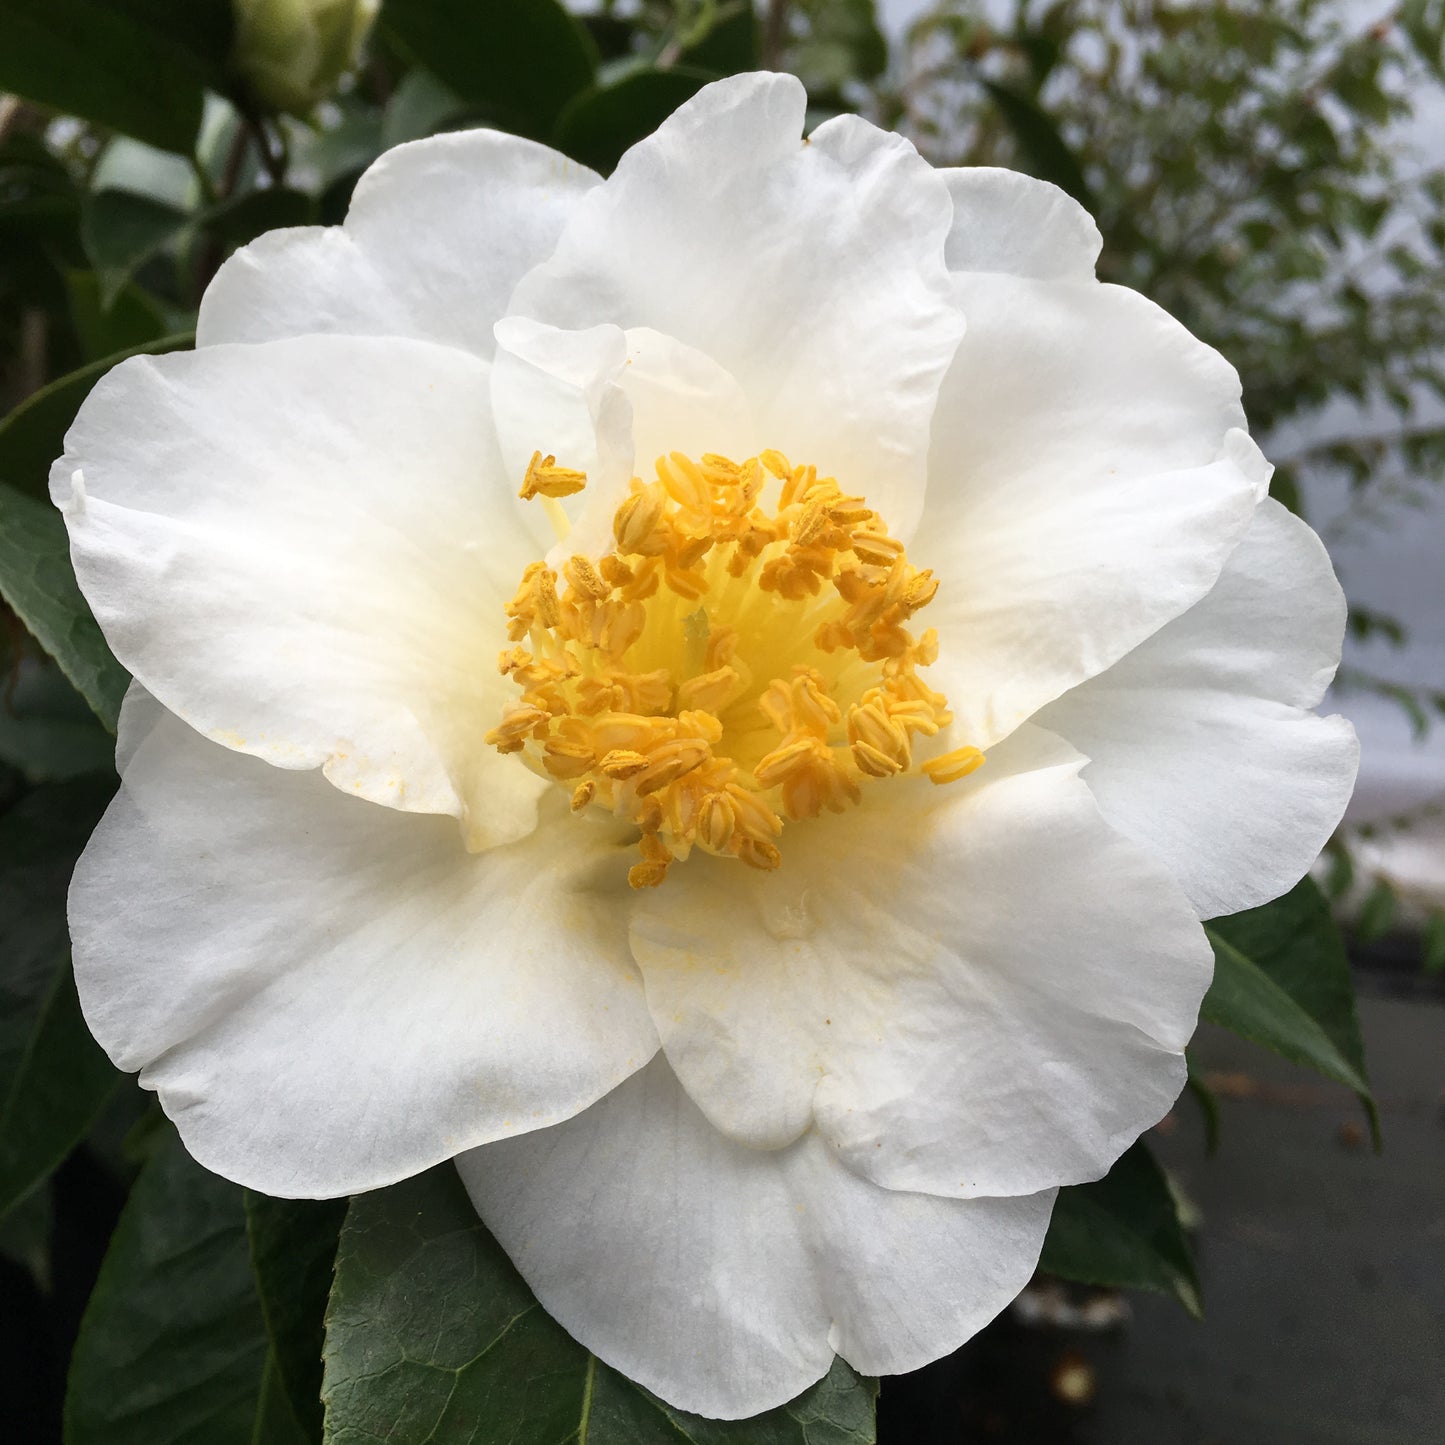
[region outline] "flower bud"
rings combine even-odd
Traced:
[[[331,91],[342,74],[354,64],[378,10],[381,0],[233,0],[236,28],[231,62],[254,96],[266,109],[303,114]]]

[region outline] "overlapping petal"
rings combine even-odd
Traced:
[[[453,349],[394,339],[309,337],[257,346],[226,346],[124,363],[96,386],[67,437],[67,453],[52,469],[52,492],[66,513],[77,575],[117,657],[167,706],[215,740],[289,768],[323,767],[336,785],[391,807],[461,815],[472,847],[507,841],[531,829],[542,782],[482,743],[508,693],[495,668],[505,637],[504,603],[537,547],[517,517],[491,429],[486,364]]]
[[[1013,1199],[954,1200],[880,1188],[844,1168],[815,1134],[776,1154],[751,1150],[717,1133],[659,1058],[589,1110],[559,1127],[487,1146],[457,1160],[479,1212],[550,1313],[599,1357],[683,1409],[727,1419],[752,1414],[791,1399],[828,1370],[835,1351],[866,1374],[914,1369],[963,1343],[1006,1305],[1033,1273],[1052,1207],[1054,1191]]]
[[[519,278],[548,254],[577,201],[601,181],[598,175],[540,144],[493,130],[476,130],[441,135],[399,146],[383,155],[358,182],[344,227],[295,228],[270,232],[229,258],[206,291],[198,323],[198,345],[266,341],[312,333],[412,337],[460,347],[488,359],[494,354],[493,331]]]
[[[1059,694],[1105,668],[1206,594],[1247,527],[1268,480],[1269,468],[1245,434],[1238,376],[1218,354],[1137,293],[1087,279],[1097,235],[1079,208],[1044,183],[986,173],[948,173],[956,210],[949,254],[979,270],[955,270],[953,285],[969,327],[939,394],[924,515],[914,550],[943,580],[929,616],[944,643],[937,673],[969,740],[986,748]],[[1026,228],[1012,260],[1008,240],[1013,229],[994,210],[1002,201]]]
[[[1183,1050],[1211,975],[1212,955],[1187,900],[1162,868],[1106,825],[1078,772],[1086,760],[1050,734],[1029,727],[996,751],[972,778],[944,789],[894,782],[844,817],[790,828],[785,865],[769,875],[719,877],[726,863],[694,858],[638,906],[631,939],[667,1058],[701,1111],[722,1131],[752,1147],[779,1148],[813,1127],[851,1169],[887,1187],[959,1197],[1014,1195],[1099,1177],[1136,1136],[1166,1112],[1184,1083]]]
[[[1345,600],[1321,542],[1305,524],[1268,499],[1206,598],[1106,671],[1044,709],[1037,720],[1067,739],[1091,759],[1083,774],[1112,826],[1168,864],[1203,919],[1254,907],[1286,891],[1308,870],[1341,817],[1354,783],[1359,746],[1346,719],[1313,715],[1338,662],[1345,621]]]
[[[942,257],[952,212],[945,184],[908,143],[850,116],[828,121],[802,141],[805,93],[793,77],[747,74],[707,87],[623,157],[611,179],[578,201],[551,257],[521,281],[512,310],[572,330],[604,323],[659,331],[712,358],[741,383],[766,443],[838,476],[885,511],[896,530],[909,528],[920,507],[930,422],[939,385],[962,330]]]
[[[285,1196],[337,1196],[394,1182],[483,1142],[555,1123],[586,1107],[650,1058],[657,1047],[615,899],[620,845],[607,826],[575,826],[564,850],[546,828],[518,844],[473,856],[462,850],[449,819],[400,813],[348,798],[315,776],[287,773],[215,746],[132,688],[122,717],[123,786],[77,866],[69,905],[76,977],[88,1024],[116,1063],[156,1091],[193,1155],[210,1168],[250,1187]]]

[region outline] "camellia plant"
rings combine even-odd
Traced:
[[[954,1351],[1006,1307],[1036,1272],[1199,1297],[1173,1194],[1140,1139],[1187,1086],[1186,1046],[1202,1013],[1368,1094],[1343,953],[1307,872],[1342,816],[1358,758],[1349,724],[1314,714],[1338,663],[1346,606],[1319,539],[1275,499],[1229,363],[1140,293],[1095,279],[1101,237],[1085,209],[1053,184],[1001,167],[933,168],[908,141],[849,113],[818,120],[797,77],[722,64],[737,15],[677,29],[656,61],[583,83],[549,119],[500,84],[494,108],[449,93],[457,62],[428,40],[443,6],[382,8],[379,53],[412,67],[392,98],[442,131],[385,149],[332,220],[324,151],[280,114],[334,102],[267,94],[229,49],[235,111],[185,228],[111,283],[110,317],[162,256],[201,292],[193,346],[168,331],[33,394],[0,428],[3,593],[18,619],[116,733],[116,786],[33,779],[0,820],[10,876],[43,913],[7,912],[19,998],[35,997],[0,1117],[0,1208],[39,1200],[58,1161],[85,1138],[137,1176],[79,1330],[67,1392],[68,1441],[195,1441],[873,1439],[874,1382]],[[323,197],[298,224],[231,245],[236,205],[285,191],[289,167],[311,167]],[[555,6],[513,4],[508,35],[581,34]],[[72,963],[55,964],[69,864],[104,806],[67,890]],[[27,687],[48,668],[26,644],[14,665]],[[314,136],[345,131],[348,90]]]

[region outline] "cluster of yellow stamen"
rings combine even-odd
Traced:
[[[863,784],[912,771],[916,738],[933,738],[951,719],[945,699],[917,674],[938,656],[934,630],[915,636],[906,624],[936,595],[933,572],[914,568],[877,513],[834,481],[771,450],[740,464],[710,453],[697,461],[676,452],[657,461],[654,481],[635,479],[613,518],[614,549],[597,561],[573,554],[558,573],[541,561],[528,567],[508,608],[510,646],[498,663],[521,694],[486,740],[571,788],[573,809],[599,806],[640,829],[641,860],[628,873],[633,887],[655,886],[694,846],[766,870],[778,867],[783,823],[857,804]],[[538,453],[528,468],[521,495],[555,498],[581,491],[587,478]],[[964,746],[921,763],[921,772],[939,784],[965,777],[984,761],[978,749]]]

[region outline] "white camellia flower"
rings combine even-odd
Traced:
[[[197,1160],[275,1195],[326,1196],[381,1187],[454,1156],[475,1205],[551,1314],[603,1359],[684,1409],[731,1418],[779,1404],[822,1376],[836,1351],[864,1373],[908,1371],[957,1347],[1012,1299],[1035,1267],[1058,1186],[1097,1178],[1175,1100],[1212,959],[1199,920],[1266,902],[1301,877],[1342,813],[1357,763],[1349,724],[1312,715],[1339,657],[1344,601],[1316,536],[1265,494],[1270,468],[1247,436],[1234,370],[1146,299],[1093,278],[1100,237],[1086,213],[1053,187],[1000,169],[932,170],[905,141],[845,115],[802,137],[805,92],[794,78],[757,74],[710,85],[602,179],[539,145],[487,130],[440,136],[391,151],[361,181],[345,227],[277,231],[230,259],[205,296],[196,352],[125,361],[91,393],[52,474],[82,587],[134,684],[121,721],[122,789],[81,861],[70,898],[77,978],[88,1021],[117,1064],[155,1090]]]

